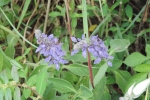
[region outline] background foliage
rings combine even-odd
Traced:
[[[82,9],[83,5],[81,0],[0,0],[0,71],[0,100],[71,100],[117,100],[126,93],[129,87],[134,83],[139,83],[149,77],[150,65],[150,39],[149,37],[150,33],[149,0],[86,0],[87,14],[88,22],[88,35],[98,35],[105,43],[109,49],[110,54],[114,57],[112,67],[108,67],[105,61],[92,66],[95,89],[92,88],[89,79],[89,73],[86,59],[82,56],[81,52],[73,56],[70,55],[70,52],[73,47],[72,41],[70,40],[70,36],[80,37],[84,32],[85,23],[83,23]],[[45,58],[35,52],[37,46],[34,34],[35,29],[39,29],[48,35],[52,33],[63,43],[63,50],[67,52],[66,59],[70,61],[69,64],[61,65],[60,70],[56,70],[54,66],[50,66],[42,60]],[[149,89],[146,94],[144,93],[138,98],[135,100],[149,100]],[[93,62],[94,57],[90,58]]]

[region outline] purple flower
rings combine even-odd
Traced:
[[[86,53],[87,51],[91,53],[96,59],[95,58],[94,64],[96,64],[100,63],[102,59],[108,60],[107,61],[108,66],[112,66],[112,62],[111,64],[110,60],[113,59],[113,56],[111,56],[108,54],[108,50],[103,41],[99,38],[98,39],[98,35],[96,36],[91,36],[89,40],[86,40],[84,33],[82,36],[82,39],[73,37],[71,37],[72,41],[76,43],[75,44],[72,53],[71,51],[71,55],[73,55],[79,52],[79,50],[82,50],[82,53],[83,57],[87,58],[86,57]]]
[[[64,59],[63,60],[63,56],[65,56],[65,53],[62,49],[62,43],[59,43],[58,39],[53,36],[53,34],[52,34],[48,36],[40,31],[41,30],[35,30],[35,36],[37,40],[37,44],[39,44],[39,46],[36,50],[36,52],[40,52],[39,53],[44,55],[46,57],[45,60],[47,62],[49,62],[49,66],[50,65],[54,64],[57,70],[59,70],[60,66],[60,64],[64,64],[68,63],[68,61]]]

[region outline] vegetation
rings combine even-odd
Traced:
[[[150,79],[149,75],[150,69],[150,37],[149,39],[150,31],[150,23],[149,6],[150,0],[83,0],[0,0],[0,76],[0,100],[120,100],[149,100],[150,96],[149,91]]]

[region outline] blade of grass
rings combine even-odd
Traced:
[[[11,22],[8,18],[0,6],[0,10],[3,14],[9,23],[17,34],[24,40],[29,44],[34,47],[37,48],[37,46],[36,46],[30,42],[25,38],[21,35]]]
[[[19,28],[24,17],[26,13],[28,8],[31,1],[32,0],[25,0],[24,8],[23,9],[21,15],[19,19],[19,24],[18,22],[17,31],[18,29]]]

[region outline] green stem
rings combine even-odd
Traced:
[[[82,0],[82,12],[83,22],[84,34],[86,34],[86,38],[89,39],[88,30],[88,25],[87,14],[86,1],[87,0]]]

